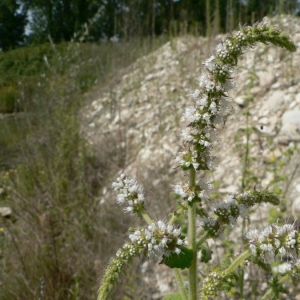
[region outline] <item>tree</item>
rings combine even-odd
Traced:
[[[85,23],[88,23],[89,19],[95,15],[99,7],[101,7],[103,1],[89,0],[22,0],[22,2],[26,4],[31,12],[31,21],[30,28],[32,32],[31,37],[32,41],[41,42],[47,41],[50,37],[55,42],[67,41],[71,40],[74,35],[74,33],[79,31]]]
[[[27,22],[26,13],[26,9],[19,4],[16,0],[1,0],[0,7],[0,48],[4,51],[18,47],[24,43],[24,37],[25,27]]]

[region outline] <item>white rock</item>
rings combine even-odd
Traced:
[[[273,70],[269,71],[261,71],[257,72],[257,75],[259,79],[259,85],[264,88],[267,89],[274,83],[276,79]]]
[[[300,110],[291,110],[284,112],[284,114],[282,116],[282,123],[283,125],[290,124],[294,124],[299,127],[300,127]]]
[[[244,107],[245,105],[245,97],[243,96],[237,96],[239,97],[234,97],[233,99],[235,103],[239,105],[240,107]]]
[[[5,217],[9,217],[12,213],[12,209],[9,207],[0,207],[0,216]]]

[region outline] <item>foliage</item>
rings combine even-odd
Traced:
[[[6,51],[18,47],[24,43],[24,39],[25,27],[27,22],[26,17],[26,10],[22,8],[20,4],[15,0],[2,0],[0,4],[0,50]]]
[[[22,5],[30,11],[30,33],[28,42],[45,43],[50,39],[56,43],[72,40],[85,31],[87,40],[98,41],[102,39],[110,39],[117,40],[121,38],[127,41],[137,37],[143,37],[166,34],[176,34],[180,32],[199,33],[203,35],[215,34],[219,32],[227,32],[236,28],[241,24],[252,24],[268,14],[283,13],[289,13],[296,14],[299,10],[299,4],[297,0],[284,1],[280,0],[273,1],[269,0],[265,1],[253,0],[200,0],[187,1],[143,0],[112,0],[108,1],[82,0],[65,0],[61,1],[49,0],[22,0]],[[16,3],[16,0],[5,0],[12,2]],[[16,14],[13,18],[17,20]],[[11,23],[8,18],[6,22]]]
[[[48,41],[50,36],[53,42],[70,41],[75,33],[80,31],[83,25],[89,21],[96,13],[98,8],[102,6],[102,2],[85,0],[65,0],[61,1],[49,0],[23,0],[22,2],[26,4],[26,6],[30,8],[32,15],[31,28],[31,38],[33,41],[38,43]]]
[[[3,112],[12,112],[24,109],[25,104],[29,108],[34,92],[42,89],[42,86],[58,80],[56,76],[63,80],[70,78],[80,93],[88,91],[95,83],[101,82],[104,87],[118,70],[126,67],[138,57],[162,44],[166,39],[157,39],[153,42],[148,39],[137,39],[127,43],[112,43],[101,42],[97,44],[85,43],[63,43],[56,45],[48,43],[24,47],[5,52],[0,54],[0,73],[2,74],[0,78],[0,110]],[[78,68],[74,66],[78,64]]]
[[[10,90],[15,92],[14,97],[21,99],[23,112],[1,121],[0,143],[2,156],[0,167],[8,170],[0,174],[0,187],[5,190],[1,196],[1,205],[13,207],[13,216],[9,219],[0,220],[1,236],[0,299],[32,299],[40,297],[44,299],[89,299],[96,294],[97,286],[96,277],[115,246],[116,240],[119,245],[123,239],[116,237],[112,239],[108,232],[113,231],[124,232],[128,229],[115,221],[123,220],[124,224],[131,224],[126,216],[116,217],[113,206],[105,204],[100,205],[99,192],[113,174],[126,163],[118,133],[102,140],[99,144],[99,149],[90,149],[82,135],[80,120],[81,109],[84,102],[84,93],[99,82],[102,91],[112,77],[117,79],[120,71],[138,58],[161,44],[165,40],[150,41],[146,39],[138,39],[129,43],[116,44],[103,42],[98,44],[80,43],[44,44],[20,48],[0,54],[0,71],[2,75],[0,84],[1,100]],[[8,171],[14,167],[18,172]],[[16,89],[9,87],[14,84]],[[86,257],[82,261],[79,257]]]

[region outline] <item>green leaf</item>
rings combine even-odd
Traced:
[[[250,259],[253,263],[257,265],[266,272],[268,273],[272,273],[272,269],[270,265],[270,264],[262,262],[262,261],[257,258],[254,257]]]
[[[166,265],[171,268],[178,268],[182,269],[189,268],[191,264],[193,257],[193,250],[189,249],[185,247],[177,247],[181,250],[180,254],[178,254],[174,253],[167,257],[165,255],[160,263],[162,263]]]
[[[182,298],[180,294],[178,293],[174,294],[171,294],[167,295],[162,299],[165,300],[182,300]]]
[[[288,294],[288,290],[282,286],[284,285],[279,281],[278,276],[276,276],[266,284],[272,289],[272,300],[276,300],[280,298],[279,297],[280,293]]]
[[[207,243],[203,243],[199,248],[200,251],[201,249],[201,256],[200,261],[205,263],[209,262],[212,258],[212,254],[213,252],[209,247]]]

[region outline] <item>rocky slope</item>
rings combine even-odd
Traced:
[[[102,93],[83,110],[83,130],[89,142],[100,150],[106,137],[115,137],[117,147],[125,152],[124,173],[137,178],[144,185],[149,205],[149,212],[154,218],[163,217],[174,208],[175,203],[170,194],[174,184],[184,179],[183,173],[178,169],[174,169],[173,160],[179,150],[180,121],[184,105],[189,105],[188,94],[197,87],[196,77],[200,74],[203,61],[213,51],[215,44],[225,36],[220,36],[210,40],[203,38],[187,36],[172,40],[151,54],[136,61],[112,88]],[[234,80],[235,87],[231,95],[233,107],[225,127],[220,134],[220,140],[215,150],[219,166],[207,178],[214,186],[213,196],[220,199],[224,195],[241,191],[244,166],[243,160],[247,141],[245,129],[249,128],[249,155],[251,163],[250,168],[254,171],[255,177],[248,173],[248,184],[252,187],[259,188],[282,189],[282,194],[286,199],[286,218],[295,219],[300,216],[300,157],[299,153],[300,133],[300,52],[290,53],[277,47],[261,45],[246,53],[239,62],[236,76]],[[156,292],[151,296],[145,292],[144,299],[160,299],[161,295],[172,289],[173,281],[167,270],[159,266],[156,278],[148,274],[149,268],[144,263],[145,279],[157,284]],[[289,16],[281,16],[269,20],[291,35],[296,45],[300,47],[300,19]],[[253,226],[269,217],[269,206],[262,206],[251,217]],[[100,193],[98,200],[102,203],[112,201],[115,197],[109,187]],[[280,217],[280,208],[274,211],[275,217]]]

